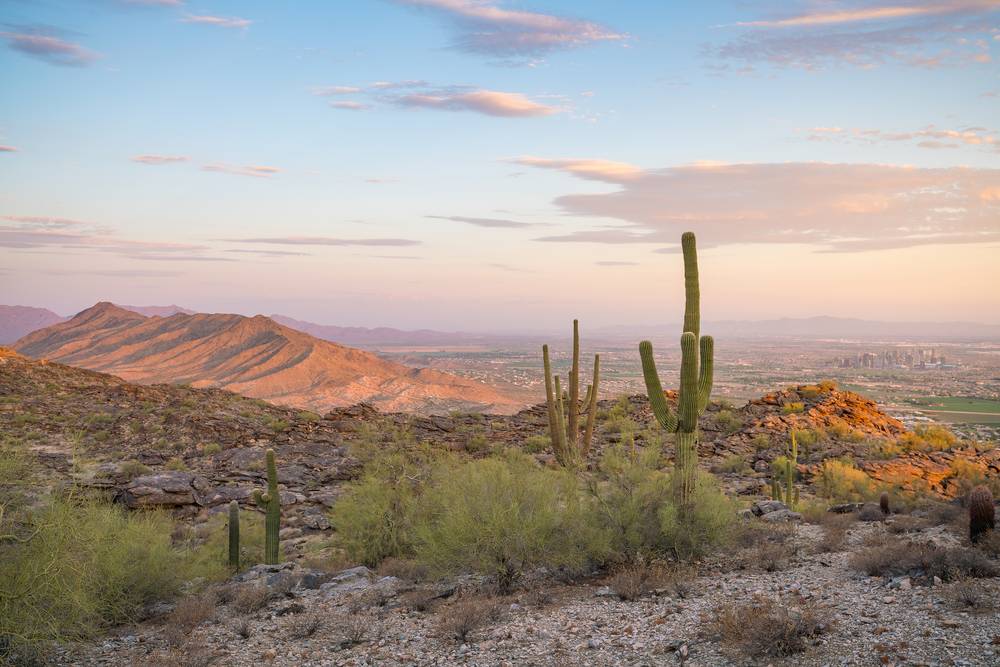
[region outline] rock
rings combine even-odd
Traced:
[[[750,509],[754,515],[759,517],[769,513],[775,512],[781,510],[787,510],[788,508],[783,502],[776,500],[764,500],[753,503]]]
[[[884,521],[885,516],[878,505],[873,503],[865,503],[858,513],[858,518],[860,521],[871,522],[879,522]]]
[[[602,587],[597,589],[594,593],[594,597],[616,597],[617,595],[611,588],[607,586]]]
[[[210,488],[206,479],[193,473],[174,471],[165,471],[156,474],[137,477],[128,484],[121,495],[126,505],[132,509],[143,507],[179,507],[189,505],[204,505],[204,495]]]
[[[857,512],[861,509],[864,504],[862,503],[844,503],[835,505],[828,508],[828,512],[840,514],[845,514]]]
[[[331,575],[330,580],[319,587],[323,594],[329,597],[340,595],[346,593],[371,589],[373,573],[366,566],[358,566]]]
[[[770,512],[760,517],[763,521],[771,522],[794,521],[802,521],[802,516],[800,513],[792,511],[788,509],[782,509],[776,511]]]

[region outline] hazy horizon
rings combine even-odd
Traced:
[[[131,304],[171,303],[212,312],[277,313],[321,324],[469,331],[561,330],[575,316],[590,329],[673,318],[682,301],[679,237],[688,228],[698,234],[703,314],[707,321],[833,316],[885,321],[964,321],[1000,324],[1000,271],[999,4],[982,0],[955,2],[712,3],[706,6],[554,0],[375,0],[352,3],[303,2],[290,9],[261,1],[214,0],[197,6],[177,0],[50,0],[44,3],[6,3],[0,10],[0,69],[4,74],[0,120],[0,282],[6,303],[43,306],[65,315],[102,300]]]

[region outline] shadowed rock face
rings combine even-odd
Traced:
[[[508,393],[469,379],[427,369],[415,369],[379,358],[373,354],[324,341],[283,326],[264,316],[248,317],[224,314],[177,314],[167,317],[149,317],[106,303],[100,303],[65,322],[28,334],[13,346],[24,355],[108,373],[136,383],[181,383],[199,387],[216,387],[281,404],[320,412],[365,401],[383,410],[437,413],[460,409],[510,414],[523,404],[513,387]]]

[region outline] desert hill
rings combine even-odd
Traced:
[[[511,412],[522,404],[512,389],[509,395],[479,382],[428,369],[415,369],[379,358],[373,354],[321,340],[279,324],[264,316],[246,317],[238,315],[177,313],[168,317],[147,317],[104,301],[75,315],[71,320],[31,333],[12,346],[22,354],[116,375],[131,382],[189,384],[196,387],[217,387],[280,404],[324,412],[335,407],[366,401],[384,410],[432,413],[458,409],[473,409],[490,412]]]
[[[10,344],[29,333],[65,321],[65,318],[47,309],[23,306],[16,306],[0,305],[0,344]]]

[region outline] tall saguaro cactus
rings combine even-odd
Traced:
[[[240,526],[239,505],[237,501],[233,499],[229,506],[229,531],[228,554],[229,566],[233,571],[237,571],[240,566]]]
[[[262,494],[259,490],[254,492],[254,498],[257,503],[265,508],[265,564],[278,564],[279,558],[280,500],[274,450],[268,449],[266,453],[267,481],[267,492]]]
[[[574,467],[585,461],[590,449],[596,416],[599,376],[600,356],[595,354],[594,360],[592,384],[588,385],[582,407],[586,412],[587,418],[582,437],[580,431],[580,418],[581,412],[579,375],[580,365],[579,320],[573,320],[573,348],[572,365],[568,379],[569,383],[567,400],[564,401],[560,378],[552,374],[548,345],[543,345],[543,362],[550,435],[554,452],[558,462],[565,467]]]
[[[713,340],[711,336],[700,336],[700,292],[695,235],[691,232],[682,234],[685,284],[685,306],[683,330],[680,341],[682,355],[678,396],[678,411],[674,413],[667,402],[657,371],[651,341],[642,341],[639,347],[647,393],[653,414],[664,429],[675,434],[675,479],[674,493],[679,505],[683,507],[690,505],[695,483],[697,466],[697,419],[708,405],[713,379]]]
[[[786,484],[785,501],[786,506],[793,509],[797,503],[797,490],[794,485],[795,476],[797,468],[797,456],[798,452],[796,435],[794,429],[791,433],[790,444],[785,464],[785,480]]]

